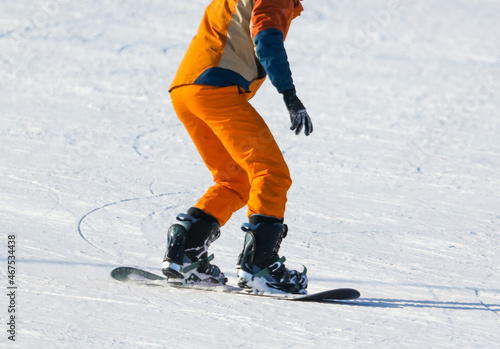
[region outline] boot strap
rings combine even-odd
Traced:
[[[254,275],[256,277],[262,277],[271,273],[272,270],[268,268],[270,267],[266,267]],[[282,264],[286,261],[284,260],[286,260],[284,256],[282,256],[274,263],[273,264],[279,263]]]
[[[195,262],[182,268],[182,272],[186,272],[199,268],[202,264],[207,263],[213,260],[214,258],[214,254],[212,254],[206,258],[199,259]]]

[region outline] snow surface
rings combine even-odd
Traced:
[[[288,128],[288,115],[280,97],[268,81],[252,102],[268,122],[287,159],[295,183],[289,193],[286,220],[291,231],[281,247],[289,267],[308,266],[311,292],[337,287],[355,287],[363,294],[354,305],[306,304],[215,293],[120,284],[108,277],[111,269],[120,265],[138,266],[159,273],[164,250],[166,228],[202,194],[212,181],[172,108],[167,89],[209,0],[0,1],[0,236],[2,294],[0,304],[0,347],[7,348],[498,348],[500,321],[500,61],[500,3],[495,0],[336,0],[304,1],[305,13],[292,25],[286,45],[299,95],[313,119],[315,130],[311,137],[295,136]],[[212,247],[217,263],[235,284],[235,262],[244,239],[238,226],[246,220],[244,208],[223,228],[223,235]],[[16,342],[8,341],[7,250],[9,234],[16,234]]]

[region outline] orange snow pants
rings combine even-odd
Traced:
[[[248,101],[252,94],[243,92],[236,86],[222,87],[199,85],[185,85],[171,90],[172,103],[179,118],[184,125],[206,165],[211,172],[214,183],[194,206],[217,218],[221,226],[225,224],[234,212],[246,205],[248,209],[248,215],[259,214],[283,219],[286,202],[286,194],[291,184],[289,171],[281,152],[265,122]]]

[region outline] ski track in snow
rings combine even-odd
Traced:
[[[29,1],[0,3],[0,211],[3,266],[0,275],[7,290],[7,235],[16,234],[16,342],[7,339],[8,297],[3,298],[1,348],[22,348],[497,348],[500,307],[500,118],[500,52],[495,36],[499,29],[500,3],[475,0],[443,1],[321,0],[303,3],[306,10],[292,25],[286,45],[297,90],[316,127],[311,137],[296,137],[288,129],[286,109],[269,81],[251,102],[267,121],[289,164],[293,181],[285,218],[290,230],[280,249],[290,267],[308,266],[311,292],[337,287],[359,288],[363,298],[344,304],[293,303],[252,297],[116,283],[108,274],[117,265],[137,266],[159,274],[169,225],[202,195],[212,181],[181,123],[177,120],[168,95],[168,86],[210,0],[180,1],[49,1],[44,3]],[[235,263],[244,239],[239,225],[247,218],[243,208],[223,228],[221,238],[209,248],[233,285],[236,281]]]

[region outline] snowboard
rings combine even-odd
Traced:
[[[226,293],[246,295],[262,297],[268,297],[282,300],[295,301],[328,302],[335,302],[356,299],[360,297],[360,292],[351,288],[338,288],[310,294],[303,295],[297,294],[291,294],[271,293],[259,294],[253,293],[249,290],[229,285],[194,284],[190,285],[179,284],[168,282],[165,277],[149,272],[145,270],[126,266],[114,268],[111,272],[111,277],[116,280],[122,282],[132,282],[137,284],[141,284],[149,286],[163,286],[188,289]]]

